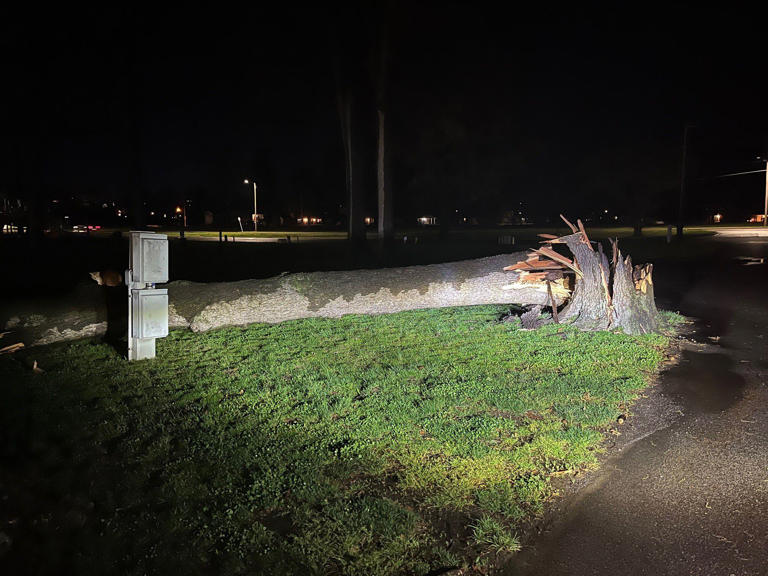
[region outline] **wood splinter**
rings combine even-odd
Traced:
[[[524,261],[509,266],[504,269],[518,273],[518,282],[530,285],[543,285],[553,309],[553,320],[574,325],[587,330],[620,329],[629,334],[642,334],[656,331],[658,327],[658,313],[655,303],[652,276],[653,264],[633,266],[631,258],[622,256],[617,239],[609,239],[612,251],[610,262],[601,244],[597,242],[597,250],[593,247],[581,219],[575,225],[561,214],[561,218],[573,233],[555,238],[550,234],[539,234],[545,246],[532,250]],[[569,300],[564,309],[558,313],[555,297],[556,288],[569,294]],[[568,274],[576,278],[572,290],[567,290],[564,276],[561,284],[552,274]],[[556,244],[565,244],[573,255],[572,259],[557,252],[551,247]]]

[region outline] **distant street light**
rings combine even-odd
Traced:
[[[258,220],[257,197],[257,185],[255,181],[253,183],[254,205],[254,211],[253,215],[254,229],[256,232],[258,229]],[[244,179],[244,184],[248,185],[250,183],[248,179]]]
[[[183,227],[186,228],[187,226],[186,204],[186,200],[183,205],[183,207],[181,206],[177,206],[175,210],[176,214],[178,214],[182,216],[183,223]]]

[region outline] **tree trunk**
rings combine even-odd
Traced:
[[[641,267],[633,268],[631,258],[622,259],[620,251],[618,252],[613,284],[614,321],[611,327],[620,328],[631,334],[654,332],[658,327],[658,312],[655,304],[651,264]]]
[[[169,323],[172,328],[190,328],[194,331],[205,331],[225,326],[255,323],[276,323],[293,319],[317,317],[338,317],[348,314],[380,314],[415,309],[491,304],[548,305],[550,300],[545,289],[532,285],[507,286],[511,276],[501,270],[511,255],[501,255],[491,257],[440,264],[382,269],[286,274],[273,278],[224,283],[198,283],[178,281],[169,283]],[[0,301],[0,329],[9,329],[27,346],[101,335],[106,332],[108,317],[104,302],[104,288],[93,284],[80,287],[76,293],[44,307],[37,301]]]
[[[389,4],[385,1],[380,7],[378,18],[378,52],[379,60],[377,72],[376,93],[376,100],[378,127],[377,140],[377,155],[378,235],[380,240],[387,241],[392,239],[394,230],[393,221],[393,200],[391,183],[388,177],[388,151],[386,121],[389,54]]]
[[[576,277],[575,285],[571,299],[559,317],[562,322],[572,322],[584,329],[593,330],[605,330],[611,325],[611,298],[608,288],[609,271],[606,267],[602,252],[595,252],[588,240],[584,242],[582,234],[578,233],[562,238],[572,253],[580,272]]]
[[[391,184],[387,183],[386,174],[385,122],[386,117],[384,110],[379,109],[378,114],[377,165],[378,212],[378,231],[379,239],[384,241],[391,240],[393,236],[393,212]]]

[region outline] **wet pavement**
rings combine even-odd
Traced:
[[[679,362],[663,373],[659,382],[638,403],[621,436],[598,472],[591,475],[582,488],[565,496],[532,540],[507,568],[506,574],[575,575],[684,575],[768,575],[768,344],[768,259],[768,238],[729,238],[703,239],[686,256],[667,257],[662,250],[655,258],[654,279],[659,305],[699,319],[692,334],[681,340]]]

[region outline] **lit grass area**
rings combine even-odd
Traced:
[[[492,229],[476,229],[481,234],[489,234],[495,236],[507,234],[523,238],[528,237],[535,237],[539,234],[551,234],[559,236],[567,235],[572,233],[570,229],[564,226],[549,227],[543,226],[512,226]],[[585,223],[586,229],[590,238],[594,240],[604,240],[610,238],[629,238],[634,236],[634,228],[626,226],[595,226]],[[665,237],[667,233],[667,226],[643,226],[641,238],[654,238]],[[686,227],[684,231],[686,236],[698,236],[714,234],[717,230],[717,226],[701,226],[697,227]],[[476,228],[461,229],[457,228],[455,233],[459,235],[465,234],[474,235]],[[673,235],[677,232],[673,227]]]
[[[128,364],[110,346],[92,340],[48,346],[0,358],[2,449],[6,465],[0,471],[0,490],[10,493],[8,515],[25,519],[9,532],[15,542],[9,556],[33,571],[58,572],[63,565],[75,572],[177,573],[370,574],[424,573],[451,566],[492,565],[519,548],[521,524],[538,514],[553,495],[552,477],[595,466],[604,432],[646,384],[664,358],[668,337],[579,332],[554,325],[524,332],[517,322],[500,322],[504,307],[481,306],[257,325],[198,334],[178,330],[158,343],[158,359]],[[46,372],[38,375],[29,368],[35,359]]]
[[[306,238],[332,240],[346,240],[348,236],[346,230],[320,230],[308,228],[299,230],[293,229],[276,230],[272,229],[255,231],[250,229],[242,232],[238,230],[223,230],[222,234],[226,234],[229,237],[256,238],[284,238],[289,235],[293,238]],[[106,227],[90,233],[93,237],[109,237],[118,232],[125,235],[131,232],[130,228],[122,228]],[[187,238],[218,238],[219,230],[188,230],[184,231]],[[178,237],[180,233],[179,227],[169,227],[147,226],[150,231],[166,234],[173,238]]]
[[[454,227],[450,233],[450,237],[467,238],[477,240],[495,240],[501,235],[511,235],[522,238],[533,238],[538,240],[537,235],[543,233],[559,235],[566,235],[570,233],[569,229],[564,226],[529,226],[485,227]],[[309,228],[307,229],[271,229],[255,231],[224,230],[223,233],[230,237],[255,238],[286,238],[284,237],[331,240],[347,240],[347,230],[322,230]],[[591,239],[626,238],[634,236],[634,228],[625,226],[608,227],[604,226],[593,227],[587,224],[587,230]],[[437,239],[441,236],[439,226],[399,228],[394,235],[399,241],[404,236],[426,239]],[[735,227],[727,225],[710,225],[708,226],[689,226],[685,228],[685,236],[711,235],[720,230]],[[666,236],[667,230],[666,226],[654,226],[642,227],[642,236],[646,238],[654,238]],[[185,236],[189,238],[218,238],[219,230],[185,230]],[[96,237],[107,237],[118,231],[124,234],[129,232],[130,228],[104,228],[90,233]],[[178,236],[180,231],[178,227],[151,227],[152,230],[174,237]],[[377,239],[377,231],[368,228],[366,235],[368,239]],[[760,228],[760,225],[746,224],[737,228]]]
[[[294,238],[315,238],[320,239],[343,240],[347,239],[347,231],[336,231],[314,230],[285,230],[241,231],[227,231],[222,232],[228,236],[248,238],[284,238],[289,235]],[[220,232],[216,231],[186,231],[185,235],[192,238],[197,237],[213,237],[218,238]]]

